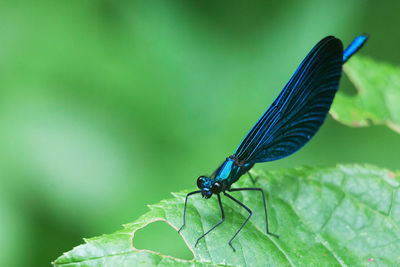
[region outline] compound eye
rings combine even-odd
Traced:
[[[222,187],[220,183],[219,182],[215,182],[211,188],[211,192],[214,193],[220,193],[222,189]]]
[[[201,176],[199,177],[198,177],[197,181],[197,185],[199,189],[202,189],[203,188],[203,184],[205,180],[206,177],[205,176]]]

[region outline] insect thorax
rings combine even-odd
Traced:
[[[249,164],[238,162],[237,158],[235,156],[231,156],[227,158],[226,159],[218,169],[217,168],[218,172],[216,173],[215,180],[221,182],[224,186],[224,190],[229,189],[231,185],[235,182],[255,164]]]

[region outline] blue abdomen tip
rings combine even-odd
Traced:
[[[365,33],[364,34],[357,36],[349,46],[344,50],[343,55],[343,63],[344,63],[354,54],[363,46],[369,37],[369,35]]]

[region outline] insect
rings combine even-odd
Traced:
[[[279,239],[279,235],[269,232],[267,211],[264,193],[261,188],[231,188],[232,184],[236,182],[243,174],[248,173],[254,185],[255,181],[248,171],[257,163],[272,161],[286,157],[297,151],[313,137],[323,123],[329,110],[338,87],[342,72],[342,65],[355,53],[362,47],[368,38],[367,33],[356,37],[350,45],[343,51],[343,46],[340,40],[332,36],[326,37],[316,44],[299,66],[292,77],[272,104],[251,129],[239,145],[233,155],[229,156],[215,171],[211,176],[200,176],[197,180],[197,186],[200,190],[191,192],[186,195],[183,216],[183,224],[178,232],[180,232],[185,225],[186,207],[189,196],[201,193],[203,198],[209,199],[213,194],[217,195],[218,201],[222,216],[222,220],[198,238],[195,247],[202,238],[224,222],[225,216],[220,194],[224,195],[246,210],[249,214],[245,220],[228,243],[235,252],[232,242],[252,216],[252,211],[228,192],[245,191],[260,191],[263,201],[266,220],[266,233]]]

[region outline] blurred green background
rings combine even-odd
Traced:
[[[82,238],[116,231],[148,210],[147,205],[169,197],[171,192],[194,187],[199,174],[210,174],[236,147],[246,133],[277,95],[309,50],[325,35],[335,35],[348,44],[358,33],[367,32],[372,36],[360,54],[400,65],[399,1],[318,1],[110,1],[38,1],[3,1],[0,5],[0,182],[0,262],[2,266],[46,266],[64,252],[83,242]],[[262,169],[294,167],[301,164],[333,166],[337,163],[369,163],[393,169],[399,169],[400,136],[383,126],[355,129],[343,126],[329,117],[315,138],[298,153],[280,161],[256,166]],[[161,233],[167,228],[156,228],[141,238],[149,244],[163,244]],[[176,248],[178,255],[185,255],[184,247],[167,240],[165,247]],[[351,85],[344,77],[340,90],[355,93]]]

